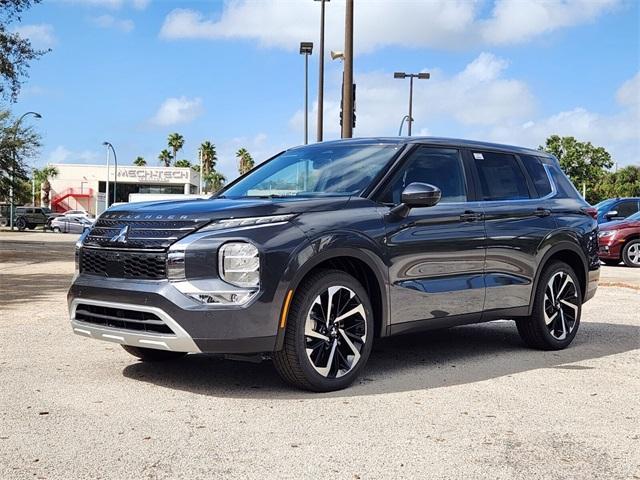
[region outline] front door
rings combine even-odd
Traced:
[[[426,146],[421,146],[414,151],[384,190],[380,199],[385,203],[397,205],[400,201],[401,192],[409,183],[418,182],[428,183],[438,187],[442,192],[442,199],[436,206],[412,209],[406,218],[400,218],[390,215],[386,216],[387,244],[390,265],[390,294],[392,330],[396,332],[412,328],[412,322],[448,325],[461,316],[480,315],[483,309],[485,290],[483,274],[485,258],[485,234],[483,217],[479,202],[468,202],[467,176],[462,154],[458,149]]]

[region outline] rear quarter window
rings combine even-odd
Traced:
[[[530,177],[534,184],[538,197],[544,197],[548,195],[552,192],[552,187],[547,173],[544,166],[538,157],[530,155],[519,155]]]

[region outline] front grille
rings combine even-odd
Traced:
[[[133,252],[122,250],[115,250],[82,248],[80,258],[80,272],[86,274],[114,278],[158,280],[166,278],[167,274],[166,265],[166,254],[162,252],[158,253],[144,252]]]
[[[206,220],[189,219],[175,220],[142,220],[135,218],[143,215],[107,214],[98,219],[83,243],[88,246],[105,247],[113,247],[143,249],[166,249],[172,244],[205,224]],[[116,240],[124,227],[128,227],[128,231],[120,238]]]
[[[96,325],[140,332],[154,333],[176,335],[163,320],[153,313],[149,312],[85,304],[79,304],[76,309],[75,314],[75,320]]]

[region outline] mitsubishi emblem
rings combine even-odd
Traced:
[[[126,243],[129,230],[129,225],[125,225],[119,232],[117,235],[113,236],[110,240],[110,242],[115,243]]]

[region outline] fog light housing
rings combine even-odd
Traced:
[[[239,290],[237,291],[228,291],[194,292],[186,293],[186,295],[202,304],[211,305],[235,305],[240,306],[247,303],[254,297],[257,292],[256,290]]]
[[[243,288],[258,288],[260,281],[260,264],[259,251],[254,245],[244,242],[231,242],[223,244],[218,253],[219,271],[220,278],[226,282],[232,285]]]

